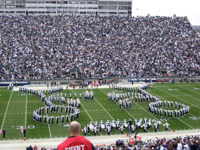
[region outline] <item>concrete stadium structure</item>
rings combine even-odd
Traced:
[[[61,14],[70,15],[90,15],[109,16],[114,16],[112,15],[121,16],[131,16],[132,12],[132,0],[0,0],[0,15],[4,14],[9,15],[63,15]]]

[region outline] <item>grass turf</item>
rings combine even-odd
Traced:
[[[82,93],[82,97],[79,118],[78,123],[79,121],[83,129],[90,121],[98,121],[103,120],[104,122],[108,120],[115,120],[119,119],[121,122],[125,119],[128,121],[130,117],[134,121],[135,118],[139,119],[145,117],[150,118],[154,121],[152,122],[160,120],[163,124],[167,122],[170,123],[169,130],[182,130],[195,129],[200,128],[200,83],[191,83],[188,85],[185,83],[179,83],[171,84],[167,83],[163,85],[161,84],[155,84],[148,89],[146,91],[164,101],[174,101],[182,103],[190,106],[190,114],[182,118],[178,119],[167,119],[156,116],[150,114],[148,110],[148,103],[140,104],[134,102],[132,105],[131,110],[120,110],[117,103],[108,102],[108,98],[107,93],[114,91],[115,92],[122,92],[122,91],[107,89],[94,89],[94,101],[88,101],[84,100],[83,92],[85,92],[85,89],[63,90],[62,93],[67,93],[68,97],[71,92],[74,99],[74,93],[76,92],[79,98],[79,93]],[[38,97],[33,95],[21,92],[15,91],[11,91],[4,88],[0,88],[0,122],[1,128],[6,130],[6,140],[11,139],[23,139],[23,135],[20,131],[21,125],[27,129],[27,139],[54,138],[61,137],[65,137],[69,136],[68,129],[67,125],[48,125],[40,124],[34,121],[32,117],[33,110],[37,109],[40,107],[45,106]],[[165,127],[161,124],[158,132],[165,131]],[[116,131],[114,129],[111,135],[120,134],[120,131]],[[154,132],[154,128],[152,126],[148,132]],[[102,130],[102,135],[106,135],[108,133],[104,130]],[[53,114],[55,116],[61,116],[61,114]],[[89,136],[94,135],[91,130]],[[4,136],[0,135],[0,140],[2,140]],[[128,128],[124,132],[129,133]],[[139,132],[143,132],[142,128]],[[101,134],[97,133],[98,137]],[[61,105],[61,102],[58,104]],[[47,115],[51,116],[51,114]],[[59,119],[59,123],[61,122]]]

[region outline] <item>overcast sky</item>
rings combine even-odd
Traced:
[[[200,0],[133,0],[132,3],[132,15],[135,16],[145,16],[148,14],[150,14],[152,16],[157,16],[155,15],[164,16],[173,16],[173,14],[176,14],[178,16],[187,16],[192,24],[193,25],[200,25]]]

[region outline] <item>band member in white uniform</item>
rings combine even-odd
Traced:
[[[87,128],[85,127],[84,126],[83,133],[84,131],[84,136],[86,136],[87,132]]]
[[[111,127],[109,126],[107,126],[107,131],[108,135],[110,135],[111,129]]]
[[[97,131],[97,127],[94,127],[94,134],[96,137]]]
[[[167,132],[168,130],[169,124],[167,123],[163,124],[163,127],[164,125]]]
[[[120,123],[119,118],[116,123],[116,130],[117,132],[120,126]]]
[[[124,130],[123,124],[122,126],[121,124],[120,131],[121,129],[121,134],[123,134]]]
[[[135,129],[134,125],[131,125],[131,131],[133,134]]]

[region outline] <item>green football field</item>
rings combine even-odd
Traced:
[[[90,121],[94,121],[93,122],[102,120],[104,121],[110,120],[110,121],[119,119],[121,122],[125,119],[128,121],[130,117],[134,121],[135,117],[138,120],[145,117],[150,118],[154,121],[161,121],[163,124],[167,122],[169,123],[169,132],[172,132],[172,130],[184,130],[195,129],[200,128],[200,83],[191,83],[188,85],[185,83],[176,83],[174,84],[164,83],[164,85],[155,83],[155,84],[145,91],[159,98],[164,101],[172,101],[191,106],[190,107],[190,114],[182,118],[176,119],[163,118],[150,114],[148,108],[148,103],[139,104],[134,102],[130,110],[120,110],[118,104],[110,102],[109,103],[107,93],[111,92],[120,93],[124,91],[105,89],[94,89],[94,101],[85,101],[83,94],[86,90],[86,89],[63,90],[62,93],[67,93],[68,97],[70,92],[74,96],[75,91],[79,97],[80,92],[82,93],[82,97],[79,118],[78,123],[79,121],[83,129]],[[45,106],[38,97],[33,95],[17,91],[8,90],[4,88],[0,88],[0,128],[6,130],[6,140],[23,139],[23,134],[20,130],[22,125],[27,131],[27,139],[54,138],[58,138],[65,137],[69,136],[68,129],[68,124],[56,125],[46,125],[37,123],[33,119],[33,110],[37,109],[40,107]],[[165,127],[162,125],[160,125],[159,132],[165,131]],[[112,135],[120,134],[120,131],[113,130]],[[61,116],[62,114],[57,114],[53,113],[47,115]],[[154,128],[152,126],[148,132],[154,132]],[[106,135],[108,133],[104,130],[102,130],[102,135]],[[94,135],[92,131],[90,131],[90,135],[86,136],[92,136]],[[4,139],[3,138],[2,133],[0,136],[0,140]],[[128,128],[124,132],[129,133]],[[139,130],[139,133],[144,131],[143,130]],[[56,105],[62,105],[60,101],[60,103]],[[59,120],[59,124],[62,122]],[[99,132],[97,135],[100,136]]]

